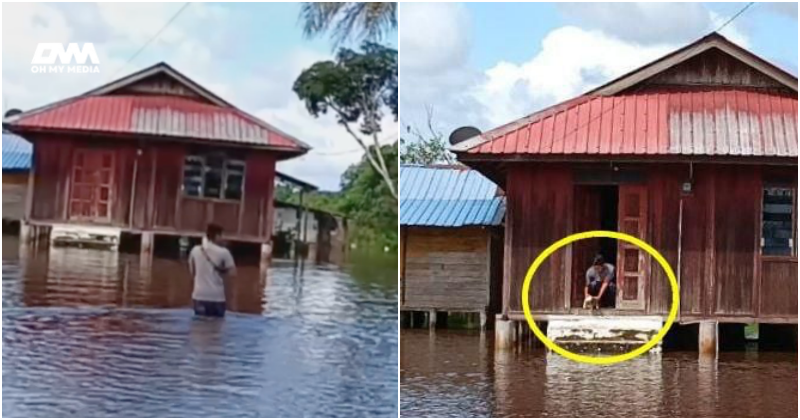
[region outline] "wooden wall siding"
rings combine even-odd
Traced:
[[[775,180],[797,186],[796,170],[749,165],[695,164],[693,170],[693,191],[687,195],[681,194],[681,184],[689,178],[688,165],[672,164],[648,165],[645,179],[648,191],[648,233],[645,239],[662,253],[673,269],[680,272],[681,316],[688,318],[745,316],[762,317],[796,317],[797,257],[761,257],[760,252],[760,205],[764,180]],[[570,175],[576,166],[539,164],[535,166],[512,165],[508,170],[507,183],[508,208],[506,221],[504,285],[503,296],[510,312],[521,312],[520,290],[529,265],[547,246],[569,234],[593,226],[587,210],[592,206],[590,195],[581,193],[582,186],[574,186]],[[534,278],[530,296],[533,312],[563,313],[578,300],[574,295],[564,296],[566,279],[574,285],[577,277],[585,268],[579,260],[588,258],[579,246],[563,248],[548,259]],[[666,275],[656,261],[651,260],[646,312],[654,314],[667,314],[671,303],[671,293]],[[678,265],[678,222],[682,200],[683,208],[680,269]]]
[[[688,171],[685,165],[681,167],[666,166],[655,168],[649,174],[647,188],[649,192],[648,197],[648,237],[644,239],[661,253],[673,269],[677,271],[678,228],[679,218],[681,175],[688,178]],[[662,314],[668,313],[671,303],[671,290],[667,276],[663,269],[655,259],[648,256],[646,260],[650,264],[648,281],[649,285],[649,302],[647,307],[649,313]],[[698,226],[683,226],[689,230],[697,230]]]
[[[155,184],[150,193],[154,201],[148,208],[148,212],[154,212],[152,218],[153,222],[152,226],[156,228],[176,228],[181,229],[179,220],[176,220],[176,212],[177,200],[184,198],[181,192],[181,185],[183,177],[183,166],[185,154],[185,150],[179,146],[162,147],[155,149],[156,163]],[[179,216],[181,220],[195,216],[188,213],[181,207]]]
[[[480,228],[441,229],[431,228],[408,228],[406,237],[405,288],[405,307],[414,308],[434,308],[444,310],[484,310],[489,304],[490,291],[488,266],[489,262],[489,232]]]
[[[714,314],[754,314],[754,306],[753,297],[755,281],[755,267],[759,232],[760,204],[762,193],[760,173],[753,169],[745,171],[740,168],[730,167],[718,167],[716,179],[714,240],[715,252],[714,260],[715,268],[714,278],[715,290]]]
[[[46,146],[35,149],[33,158],[35,167],[33,203],[31,218],[35,219],[48,220],[60,219],[66,215],[65,201],[69,192],[68,183],[71,166],[72,146],[70,139],[64,138],[56,141],[47,141]]]
[[[26,202],[28,182],[28,173],[4,173],[2,176],[2,218],[5,220],[22,220],[24,216]]]
[[[510,283],[510,288],[504,291],[510,311],[522,311],[521,298],[520,294],[524,278],[530,265],[543,250],[554,242],[572,233],[572,201],[573,189],[571,168],[566,166],[544,165],[526,165],[509,167],[507,182],[507,205],[513,217],[506,219],[506,237],[507,247],[512,253],[504,281]],[[532,282],[529,297],[532,311],[559,312],[566,310],[566,301],[565,280],[570,275],[565,272],[568,248],[563,248],[553,254],[543,263]]]
[[[712,49],[668,70],[657,75],[647,81],[648,84],[663,85],[715,85],[738,86],[765,88],[777,88],[787,91],[786,87],[730,56],[716,49]]]
[[[134,84],[125,87],[116,92],[123,94],[163,94],[186,97],[193,98],[204,101],[206,101],[194,92],[190,90],[184,85],[165,75],[159,74],[142,80]]]
[[[759,305],[759,316],[764,317],[796,317],[798,309],[797,304],[798,274],[798,265],[797,260],[783,259],[766,259],[762,261],[761,270],[762,279],[761,283]]]
[[[43,136],[35,139],[35,169],[32,219],[40,221],[53,221],[68,220],[66,203],[68,199],[73,151],[76,147],[113,150],[115,162],[113,202],[109,225],[145,230],[168,231],[203,232],[209,222],[219,223],[229,236],[251,240],[262,240],[272,235],[272,204],[274,191],[275,157],[270,152],[248,152],[243,200],[239,202],[223,200],[207,200],[182,196],[183,164],[186,151],[185,146],[177,143],[139,144],[117,139]],[[141,155],[137,156],[137,149],[141,149]],[[131,192],[134,196],[131,204]]]
[[[680,292],[681,299],[680,304],[681,315],[702,315],[707,291],[706,282],[710,281],[713,261],[709,252],[712,246],[713,222],[713,216],[710,205],[713,201],[715,184],[713,167],[697,167],[694,172],[695,181],[693,188],[693,193],[683,197],[683,225],[681,243]]]

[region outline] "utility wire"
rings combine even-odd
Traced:
[[[111,78],[115,77],[115,76],[129,64],[148,46],[156,39],[157,39],[164,30],[192,3],[190,2],[186,2],[165,24],[134,53],[117,71],[112,74]]]
[[[748,9],[753,5],[756,3],[754,2],[750,2],[747,4],[740,10],[717,29],[716,32],[719,32],[736,19]]]

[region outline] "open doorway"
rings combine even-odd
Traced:
[[[575,190],[573,232],[580,232],[594,230],[618,231],[618,215],[619,189],[617,185],[576,185]],[[616,266],[617,256],[617,240],[609,238],[595,238],[578,241],[573,244],[572,261],[572,283],[571,304],[572,308],[581,308],[583,304],[586,271],[591,265],[594,258],[597,254],[602,254],[606,262]],[[606,301],[606,306],[613,305],[613,299]]]

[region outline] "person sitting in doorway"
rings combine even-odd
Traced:
[[[196,245],[191,251],[189,257],[189,269],[194,281],[194,288],[192,296],[195,315],[217,317],[224,317],[226,309],[225,278],[235,276],[236,270],[233,258],[229,250],[219,244],[223,230],[221,226],[214,224],[209,224],[205,236],[200,245]]]
[[[586,279],[584,308],[589,309],[598,309],[601,307],[614,307],[616,289],[614,267],[612,264],[606,263],[604,257],[599,253],[594,259],[592,265],[586,272]]]

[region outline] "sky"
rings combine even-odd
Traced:
[[[229,102],[311,145],[314,149],[305,156],[278,163],[278,170],[314,184],[325,190],[339,190],[341,175],[348,166],[359,161],[363,153],[355,142],[331,115],[316,119],[308,114],[304,106],[292,91],[293,82],[300,73],[315,62],[332,58],[335,52],[327,36],[309,40],[302,35],[298,3],[192,3],[151,43],[131,61],[134,54],[165,25],[184,3],[115,3],[6,3],[2,4],[2,106],[4,111],[12,108],[29,109],[82,93],[156,63],[163,61]],[[93,43],[99,58],[100,74],[35,74],[31,72],[31,60],[39,42]],[[397,139],[397,125],[392,118],[385,118],[381,139],[389,143]],[[384,40],[388,45],[397,46],[397,34],[393,33]]]
[[[430,113],[434,129],[446,137],[456,128],[470,124],[484,131],[508,123],[548,106],[573,97],[690,43],[715,30],[743,7],[745,3],[643,3],[401,3],[399,16],[400,74],[400,130],[402,138],[411,138],[409,128],[427,135],[427,120]],[[756,3],[720,32],[727,38],[795,75],[798,67],[798,3]]]

